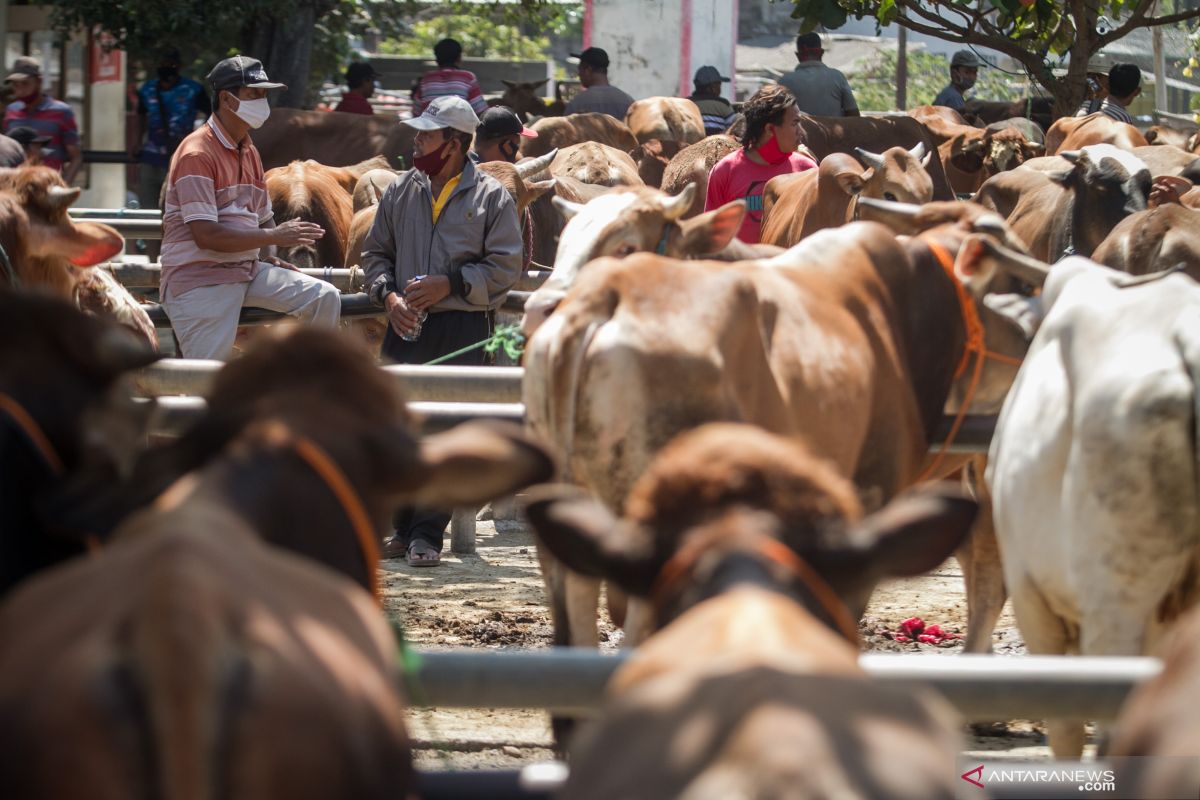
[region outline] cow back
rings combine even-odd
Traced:
[[[277,107],[263,126],[252,133],[252,140],[259,150],[265,170],[284,166],[296,160],[315,159],[328,166],[351,166],[379,155],[386,157],[390,167],[400,168],[404,159],[411,157],[416,131],[408,125],[397,125],[393,115],[367,115],[338,112],[321,112]]]
[[[640,144],[654,139],[664,142],[676,142],[683,146],[694,144],[705,138],[705,130],[702,116],[696,104],[686,98],[662,97],[653,97],[635,101],[626,112],[625,123]]]
[[[919,143],[924,144],[927,154],[937,150],[936,139],[925,126],[915,119],[902,115],[875,118],[863,117],[817,117],[801,114],[801,123],[804,133],[803,141],[820,160],[834,152],[854,154],[857,147],[877,153],[894,146],[910,149]],[[952,189],[939,159],[932,159],[927,168],[933,187],[933,200],[954,200]]]

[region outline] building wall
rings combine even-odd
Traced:
[[[585,25],[585,46],[603,47],[610,56],[609,81],[636,98],[691,94],[691,77],[698,67],[707,64],[715,66],[725,75],[733,76],[738,3],[727,0],[587,0],[590,25]],[[732,98],[732,88],[726,83],[724,93]]]

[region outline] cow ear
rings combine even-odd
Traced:
[[[957,490],[938,489],[915,492],[897,499],[856,525],[849,533],[848,538],[858,561],[877,577],[907,577],[923,574],[940,565],[966,538],[978,512],[978,504]]]
[[[421,441],[420,460],[425,481],[414,491],[406,491],[404,486],[399,487],[414,505],[442,508],[478,505],[493,499],[511,494],[529,485],[550,480],[556,470],[549,453],[518,426],[505,423],[480,421],[462,424],[442,433],[426,437]]]
[[[502,84],[509,89],[516,89],[519,84],[513,81],[505,79],[501,79]]]
[[[840,172],[836,174],[835,179],[839,186],[850,196],[857,196],[863,189],[866,183],[874,173],[873,169],[869,168],[860,174],[848,171]]]
[[[531,203],[539,197],[555,189],[557,178],[551,178],[547,180],[538,182],[526,182],[525,185],[528,196],[528,203]]]
[[[588,577],[609,579],[631,594],[642,596],[648,595],[662,564],[655,554],[653,533],[640,526],[616,519],[604,505],[577,487],[560,485],[549,485],[532,488],[527,494],[525,512],[541,544],[570,569]]]
[[[90,344],[93,353],[90,357],[88,366],[111,380],[126,372],[142,368],[161,359],[160,354],[126,328],[115,326],[106,326],[105,331]]]
[[[730,202],[714,210],[680,222],[679,223],[683,233],[683,251],[689,254],[704,255],[717,253],[727,247],[739,231],[746,213],[746,202],[740,199]]]
[[[556,195],[552,200],[553,204],[559,211],[565,221],[569,221],[583,209],[583,205],[566,200]]]
[[[89,267],[108,260],[124,249],[124,240],[115,230],[103,224],[87,222],[73,222],[68,225],[57,225],[51,226],[31,221],[26,241],[29,254],[34,256],[66,258],[74,266]]]
[[[530,88],[535,91],[543,87],[548,83],[550,79],[548,78],[537,82],[530,84]]]

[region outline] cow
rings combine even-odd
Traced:
[[[539,95],[538,91],[542,89],[549,79],[530,82],[521,82],[502,80],[505,90],[502,96],[493,102],[489,100],[489,105],[500,105],[508,107],[515,112],[523,123],[532,118],[563,116],[565,106],[561,94],[561,84],[555,83],[555,99],[551,101]]]
[[[1195,712],[1195,699],[1200,692],[1200,611],[1192,609],[1169,633],[1158,653],[1163,659],[1163,669],[1160,674],[1135,690],[1127,700],[1116,723],[1111,743],[1105,755],[1118,760],[1117,777],[1120,794],[1132,797],[1161,797],[1188,796],[1200,782],[1197,766],[1200,761],[1200,729]]]
[[[1193,125],[1186,130],[1163,124],[1157,124],[1152,126],[1143,134],[1150,145],[1170,145],[1183,149],[1187,149],[1187,145],[1190,138],[1197,133],[1197,128]]]
[[[761,239],[762,243],[789,247],[818,230],[836,227],[857,218],[870,219],[870,210],[861,210],[857,202],[860,197],[882,198],[889,201],[920,204],[930,201],[932,194],[932,182],[925,168],[932,156],[919,142],[910,151],[897,146],[878,154],[859,148],[858,155],[862,162],[842,153],[828,155],[816,170],[774,177],[768,182],[763,192],[764,210]]]
[[[706,136],[703,120],[697,105],[689,99],[670,97],[649,97],[634,102],[626,112],[625,123],[640,144],[654,140],[677,143],[681,148],[697,143]]]
[[[88,527],[68,524],[61,513],[75,505],[70,499],[104,491],[129,473],[143,440],[148,409],[133,405],[124,375],[156,360],[160,356],[110,320],[84,313],[67,300],[44,293],[0,290],[0,471],[5,477],[0,483],[0,595],[36,572],[86,551]]]
[[[909,116],[869,117],[813,117],[802,113],[800,117],[803,133],[802,141],[819,161],[836,152],[854,155],[859,147],[876,153],[897,146],[910,149],[920,143],[926,153],[932,153],[937,147],[935,136],[922,124]],[[954,195],[940,162],[932,160],[927,169],[933,184],[933,200],[954,200]]]
[[[405,160],[411,158],[416,130],[409,126],[398,124],[392,115],[368,115],[339,112],[324,112],[275,107],[264,125],[253,132],[252,139],[261,154],[264,169],[286,166],[292,162],[315,159],[328,166],[351,166],[377,156],[384,156],[387,167],[401,169]]]
[[[1058,119],[1046,132],[1046,155],[1054,155],[1066,151],[1078,150],[1088,145],[1101,144],[1109,144],[1125,150],[1131,150],[1148,144],[1144,136],[1132,125],[1115,120],[1102,113],[1097,112],[1083,117],[1065,117]]]
[[[633,150],[629,154],[637,165],[639,177],[643,184],[660,189],[664,174],[671,161],[683,148],[678,142],[671,141],[663,142],[656,139],[651,139],[641,144]]]
[[[624,123],[606,114],[598,113],[569,114],[564,117],[550,117],[538,120],[529,127],[539,135],[535,138],[523,138],[520,151],[521,158],[539,157],[554,149],[562,149],[585,142],[594,142],[612,147],[626,153],[638,147],[639,143]]]
[[[967,101],[962,114],[968,123],[983,127],[992,123],[1013,118],[1025,118],[1039,126],[1042,131],[1049,130],[1056,118],[1053,108],[1054,103],[1053,98],[1043,97],[1029,97],[1011,101],[988,101],[975,99]]]
[[[278,248],[278,257],[301,268],[317,268],[338,265],[343,262],[349,236],[353,202],[351,194],[354,184],[346,188],[318,162],[297,162],[267,171],[265,175],[266,188],[272,205],[274,220],[278,224],[295,218],[319,224],[325,233],[313,243]]]
[[[1200,159],[1194,154],[1172,145],[1162,144],[1134,148],[1131,152],[1145,163],[1150,170],[1152,178],[1167,175],[1184,177],[1194,181],[1200,180]]]
[[[549,168],[552,175],[571,177],[583,183],[609,187],[620,186],[639,186],[644,185],[638,173],[638,166],[627,153],[607,145],[588,141],[560,149]]]
[[[1154,208],[1132,214],[1118,224],[1096,249],[1092,256],[1097,263],[1135,275],[1143,275],[1180,266],[1194,279],[1200,279],[1200,211],[1177,203],[1167,203]]]
[[[703,212],[707,191],[708,177],[714,165],[727,155],[742,146],[737,139],[728,135],[718,135],[708,137],[698,143],[683,149],[671,159],[662,176],[661,189],[671,196],[680,194],[688,184],[695,184],[696,188],[692,204],[681,218],[688,219]]]
[[[1131,656],[1149,653],[1168,625],[1200,597],[1200,499],[1197,488],[1196,402],[1200,363],[1200,286],[1188,276],[1168,273],[1134,278],[1077,256],[1050,269],[1041,298],[1043,320],[999,417],[991,445],[987,472],[1005,578],[1020,631],[1030,653]],[[1049,743],[1058,758],[1079,758],[1085,740],[1082,721],[1048,720]]]
[[[355,215],[364,208],[378,204],[379,201],[389,185],[396,177],[398,173],[389,169],[374,168],[367,171],[357,180],[352,192],[352,209]]]
[[[564,479],[591,488],[611,509],[620,510],[633,482],[657,450],[678,433],[708,421],[741,420],[787,436],[805,436],[816,453],[853,479],[870,507],[877,507],[926,472],[930,440],[943,412],[990,406],[1005,394],[1026,344],[1026,334],[1007,309],[981,302],[1009,264],[985,257],[977,243],[985,226],[945,225],[903,242],[878,223],[856,222],[819,232],[773,258],[728,264],[684,261],[647,254],[598,259],[581,271],[553,314],[528,339],[522,388],[528,426],[557,449]],[[594,644],[597,587],[543,558],[558,644]],[[974,358],[968,377],[968,339],[992,355]],[[991,214],[985,230],[1002,233],[1004,222]]]
[[[566,796],[590,800],[606,798],[853,797],[956,797],[959,777],[952,763],[961,745],[954,715],[945,700],[931,693],[885,688],[871,681],[858,664],[857,620],[874,583],[885,576],[918,574],[936,567],[964,535],[973,515],[973,504],[963,498],[931,494],[904,498],[864,520],[852,485],[802,445],[746,424],[709,424],[677,438],[662,451],[633,490],[621,521],[601,504],[557,487],[533,491],[527,512],[542,545],[575,568],[654,603],[657,631],[613,674],[600,718],[574,740]]]
[[[1058,154],[1061,160],[1040,158],[1017,169],[995,175],[984,183],[974,200],[1000,214],[1034,257],[1052,263],[1069,254],[1090,255],[1116,225],[1127,216],[1147,208],[1151,176],[1146,164],[1129,152],[1108,144],[1100,144]]]
[[[956,195],[973,195],[985,179],[998,172],[1016,167],[1027,159],[1041,155],[1044,149],[1040,144],[1028,139],[1024,130],[997,123],[982,129],[967,124],[958,113],[948,108],[937,106],[924,106],[909,110],[908,115],[920,121],[933,134],[942,166]]]
[[[412,789],[412,765],[397,674],[397,644],[370,589],[377,583],[377,537],[399,502],[458,505],[544,479],[552,472],[548,456],[517,429],[474,423],[418,441],[399,386],[345,342],[310,329],[297,329],[253,348],[218,375],[207,415],[178,445],[205,453],[149,507],[122,524],[101,557],[65,565],[22,586],[0,610],[0,630],[11,645],[0,656],[0,706],[6,718],[0,785],[23,799],[174,796],[254,798],[406,797]],[[61,748],[86,756],[64,771],[52,754]]]

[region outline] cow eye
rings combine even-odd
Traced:
[[[613,255],[619,258],[623,258],[637,251],[636,245],[629,243],[625,243],[616,249]]]
[[[893,193],[889,192],[884,192],[884,199],[888,201],[894,202],[898,201],[896,197]]]

